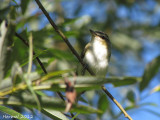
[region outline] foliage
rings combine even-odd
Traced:
[[[104,84],[107,86],[112,85],[111,89],[114,89],[111,93],[116,89],[118,92],[119,96],[114,95],[114,97],[118,99],[127,112],[131,114],[139,111],[139,109],[143,109],[154,115],[159,117],[160,113],[156,112],[151,109],[145,109],[145,106],[155,107],[157,104],[153,102],[142,102],[149,96],[156,92],[160,92],[160,85],[150,86],[154,80],[159,74],[160,62],[160,55],[159,53],[144,65],[143,54],[146,51],[145,44],[153,45],[157,44],[160,45],[159,38],[159,29],[158,25],[152,25],[148,23],[143,23],[139,21],[131,15],[127,14],[130,10],[134,14],[137,5],[138,9],[137,14],[141,12],[150,16],[157,14],[152,12],[152,8],[148,9],[141,9],[140,5],[149,6],[147,1],[135,1],[125,0],[124,2],[114,1],[106,1],[102,0],[98,1],[90,1],[88,0],[75,3],[72,1],[57,1],[41,0],[42,3],[47,11],[58,26],[64,33],[76,50],[80,53],[89,39],[89,28],[97,29],[108,33],[111,39],[112,45],[112,54],[111,65],[109,68],[109,77],[105,78],[100,76],[79,76],[75,75],[76,68],[81,66],[78,62],[77,58],[73,55],[65,43],[48,22],[42,11],[38,7],[35,1],[28,0],[20,1],[16,0],[8,1],[2,0],[0,6],[0,99],[0,112],[1,110],[0,116],[4,115],[5,113],[11,116],[20,116],[16,118],[19,119],[26,120],[31,118],[22,114],[27,113],[29,116],[32,111],[35,118],[39,116],[34,114],[35,109],[41,113],[45,118],[69,120],[70,119],[74,119],[70,113],[64,113],[66,103],[57,96],[57,92],[61,92],[63,97],[65,97],[65,91],[66,87],[65,82],[65,78],[72,82],[77,81],[74,87],[77,92],[77,100],[70,111],[74,115],[76,119],[92,119],[96,116],[94,119],[106,119],[105,116],[112,119],[124,119],[121,112],[117,113],[116,110],[102,91],[100,86]],[[143,72],[140,73],[136,67],[131,68],[130,66],[135,66],[138,64]],[[95,14],[87,15],[82,14],[87,10]],[[29,44],[31,33],[33,37],[33,43]],[[75,4],[74,8],[68,8],[70,3]],[[42,68],[42,64],[48,73],[47,75]],[[28,73],[30,64],[32,67]],[[146,96],[144,96],[144,92],[148,92]],[[98,7],[103,8],[98,11]],[[33,50],[29,47],[33,45]],[[147,89],[152,86],[151,90]],[[119,13],[124,11],[127,13]],[[84,6],[90,6],[91,6],[87,8]],[[70,17],[69,13],[73,15]],[[90,8],[93,7],[94,11]],[[31,60],[29,62],[29,56]],[[81,95],[85,90],[85,93]]]

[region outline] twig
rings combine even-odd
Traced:
[[[125,117],[129,119],[129,120],[133,120],[127,113],[121,105],[109,92],[103,85],[101,87],[102,89],[109,97],[119,108],[123,113]]]
[[[67,38],[63,33],[57,26],[51,18],[48,13],[42,5],[40,1],[39,0],[35,0],[39,7],[47,18],[50,23],[54,29],[60,36],[68,46],[73,54],[74,54],[82,65],[84,67],[86,67],[87,71],[92,75],[94,76],[95,75],[93,71],[88,67],[87,68],[85,64],[79,55],[76,51],[72,46]],[[109,92],[104,86],[101,86],[103,91],[107,94],[110,99],[116,104],[123,113],[125,116],[126,117],[130,120],[132,120],[132,119],[118,102]]]

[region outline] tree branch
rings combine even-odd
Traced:
[[[123,113],[125,117],[129,119],[129,120],[133,120],[124,109],[120,103],[114,98],[104,86],[101,86],[102,89],[109,97],[118,107]]]
[[[56,25],[51,18],[48,13],[44,8],[40,2],[39,0],[35,0],[39,7],[47,18],[50,23],[57,33],[58,33],[68,46],[73,54],[74,54],[82,65],[84,67],[86,67],[85,63],[83,63],[83,61],[79,55],[72,46],[67,38],[63,33]],[[95,75],[93,71],[90,70],[92,69],[89,69],[88,67],[86,68],[91,75]]]
[[[86,67],[87,71],[92,75],[94,76],[95,75],[93,71],[88,67],[87,68],[85,64],[79,55],[76,51],[72,46],[67,38],[63,33],[57,26],[51,18],[48,13],[42,5],[40,1],[39,0],[35,0],[39,7],[42,11],[50,23],[54,29],[60,36],[68,46],[72,53],[76,56],[78,60],[82,65],[84,67]],[[123,113],[127,119],[128,118],[130,120],[132,120],[132,118],[131,118],[120,104],[109,92],[104,86],[101,86],[102,89],[107,95],[119,108]]]

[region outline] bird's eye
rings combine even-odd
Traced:
[[[102,39],[105,39],[105,36],[101,36]]]

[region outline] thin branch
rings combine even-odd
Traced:
[[[129,120],[133,120],[127,113],[119,102],[114,98],[104,86],[101,86],[102,89],[110,98],[119,108],[123,113],[125,117],[129,119]]]
[[[72,46],[67,38],[63,33],[56,25],[51,18],[48,13],[44,8],[39,0],[35,0],[39,7],[47,18],[50,23],[57,33],[58,33],[68,46],[73,54],[74,54],[82,65],[84,67],[86,67],[85,63],[83,61],[79,55]],[[88,68],[86,68],[91,75],[95,75],[93,71],[87,67]]]
[[[67,38],[63,33],[57,26],[51,18],[48,13],[42,5],[40,1],[39,0],[35,0],[39,7],[42,11],[50,23],[54,29],[60,36],[68,46],[73,54],[74,54],[82,65],[84,67],[86,67],[87,71],[92,75],[94,76],[95,75],[93,71],[88,67],[87,68],[85,64],[79,55],[76,51],[72,46]],[[101,86],[103,91],[107,94],[110,99],[116,104],[123,113],[127,119],[128,118],[129,120],[133,120],[132,119],[118,102],[109,92],[104,86]]]

